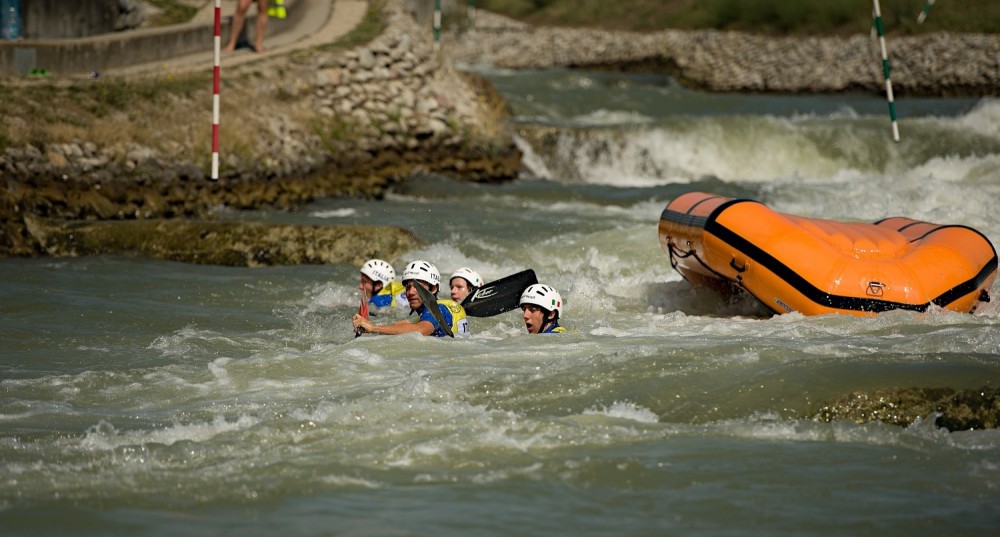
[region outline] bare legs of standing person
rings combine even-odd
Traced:
[[[238,0],[236,11],[232,20],[230,40],[224,50],[226,52],[234,52],[241,32],[245,23],[247,12],[250,6],[255,0]],[[258,53],[266,52],[264,45],[264,39],[268,18],[267,10],[268,6],[268,0],[256,0],[257,5],[257,18],[254,51]]]
[[[268,19],[268,0],[257,0],[257,17],[256,24],[255,47],[255,51],[258,53],[262,53],[266,52],[264,45],[264,40]]]

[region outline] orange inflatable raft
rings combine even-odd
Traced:
[[[745,290],[777,313],[798,312],[808,315],[835,313],[866,315],[896,309],[924,311],[933,305],[960,312],[973,312],[980,303],[990,301],[989,291],[997,275],[998,257],[989,239],[974,229],[958,225],[939,225],[896,216],[870,224],[837,222],[778,213],[753,200],[728,198],[694,191],[672,200],[663,211],[658,226],[660,245],[669,256],[672,266],[691,284]]]

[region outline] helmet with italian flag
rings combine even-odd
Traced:
[[[519,301],[519,305],[529,304],[538,306],[548,311],[553,311],[557,312],[557,317],[561,316],[562,307],[563,307],[561,296],[555,289],[548,285],[542,284],[533,284],[525,289],[522,294]]]
[[[360,272],[369,278],[374,282],[380,282],[385,286],[395,279],[395,272],[390,263],[380,259],[370,259],[361,268]]]
[[[478,288],[483,286],[484,282],[479,273],[467,267],[463,267],[456,270],[449,279],[449,282],[456,277],[460,277],[466,280],[470,285]]]
[[[403,282],[411,279],[416,280],[423,281],[431,285],[436,286],[440,286],[440,274],[437,268],[432,264],[426,261],[418,260],[410,263],[405,269],[402,276]]]

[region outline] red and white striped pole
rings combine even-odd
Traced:
[[[215,0],[214,35],[214,57],[213,80],[213,114],[212,137],[212,165],[211,176],[212,180],[217,180],[219,171],[219,118],[220,96],[220,85],[221,71],[220,67],[221,51],[221,0]]]

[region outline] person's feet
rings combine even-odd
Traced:
[[[265,53],[268,51],[262,46],[257,46],[250,44],[244,43],[232,46],[227,46],[221,50],[225,54],[229,54],[234,53],[236,49],[243,48],[249,49],[251,52],[258,53]]]

